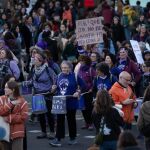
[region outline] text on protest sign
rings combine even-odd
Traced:
[[[103,41],[103,30],[102,19],[99,17],[95,17],[97,18],[91,18],[87,19],[79,20],[76,21],[76,32],[78,44],[79,46],[84,45],[92,44],[97,43],[102,43]]]
[[[54,114],[65,114],[66,112],[66,96],[53,96],[52,104],[52,108],[51,112]]]

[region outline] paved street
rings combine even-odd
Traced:
[[[58,150],[87,150],[87,149],[92,143],[94,139],[95,131],[82,130],[80,129],[83,124],[83,120],[82,115],[80,111],[78,111],[77,114],[76,119],[77,117],[77,125],[78,131],[77,129],[78,137],[77,136],[78,143],[75,145],[73,145],[71,146],[67,144],[69,137],[68,139],[67,122],[66,125],[66,137],[63,141],[62,139],[62,147],[59,148],[51,147],[48,142],[50,141],[47,139],[36,139],[36,136],[40,133],[40,129],[38,121],[37,123],[27,122],[27,134],[28,146],[28,150],[49,150],[49,149],[53,150],[57,149]],[[132,130],[135,136],[139,135],[138,134],[138,132],[136,128],[136,123],[133,124],[133,128]],[[144,141],[142,140],[140,140],[140,145],[142,148],[144,150]],[[28,96],[25,98],[29,101],[31,100],[30,96]]]

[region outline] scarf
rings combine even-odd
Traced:
[[[38,76],[46,69],[47,66],[48,68],[48,64],[46,63],[42,64],[44,65],[39,66],[35,66],[35,75]]]

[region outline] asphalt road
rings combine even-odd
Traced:
[[[65,139],[62,140],[62,147],[53,147],[50,145],[49,144],[49,139],[37,139],[36,137],[39,133],[40,135],[40,129],[39,124],[37,121],[36,123],[30,122],[28,120],[27,125],[27,140],[28,150],[49,150],[49,149],[53,150],[57,149],[58,150],[87,150],[88,147],[92,144],[94,140],[95,130],[92,131],[80,129],[83,124],[84,123],[82,115],[80,111],[78,111],[77,114],[76,119],[77,117],[77,139],[78,143],[74,145],[69,146],[68,143],[67,143],[69,139],[68,135],[67,122],[66,123],[66,135]],[[134,122],[132,131],[136,138],[138,134],[139,134],[136,127],[136,122]],[[142,148],[142,150],[146,149],[145,148],[144,145],[144,141],[145,140],[142,139],[138,140],[139,144]],[[30,103],[31,99],[31,96],[26,96],[27,101]],[[48,129],[47,130],[48,132]]]

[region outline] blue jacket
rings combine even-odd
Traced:
[[[72,95],[77,91],[78,87],[79,84],[80,88],[82,91],[86,89],[84,81],[78,76],[76,78],[74,73],[65,74],[61,73],[58,75],[57,82],[57,95]],[[77,109],[78,107],[78,99],[76,98],[70,97],[66,99],[67,110],[68,109]]]

